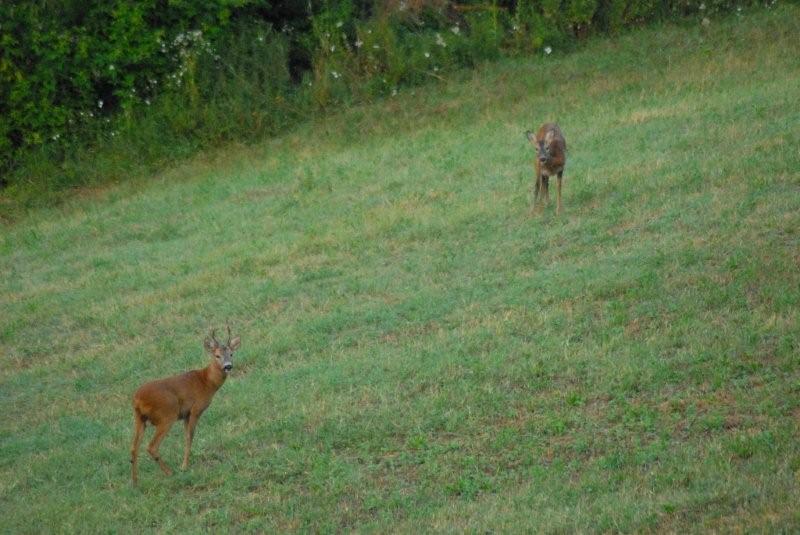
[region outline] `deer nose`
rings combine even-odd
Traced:
[[[232,368],[233,367],[232,364],[225,364],[223,368],[226,372],[230,371]]]

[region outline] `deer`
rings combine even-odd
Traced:
[[[204,341],[204,348],[212,360],[207,367],[177,375],[145,383],[136,390],[133,397],[134,425],[134,435],[131,453],[132,480],[135,487],[138,482],[137,468],[139,447],[148,422],[155,427],[155,433],[147,449],[150,456],[167,476],[172,475],[172,471],[159,454],[159,446],[174,423],[178,420],[183,420],[185,432],[185,446],[183,460],[181,467],[183,471],[188,468],[191,445],[198,419],[209,406],[215,394],[223,384],[233,367],[232,360],[233,354],[240,346],[240,337],[231,338],[230,326],[227,326],[228,340],[224,345],[217,340],[213,328]]]
[[[524,132],[527,138],[536,150],[535,168],[536,180],[533,204],[531,209],[534,209],[540,197],[543,196],[546,203],[549,203],[549,179],[553,176],[557,176],[557,215],[560,214],[562,206],[561,196],[563,171],[566,163],[566,142],[559,126],[554,123],[543,123],[535,134],[531,130]]]

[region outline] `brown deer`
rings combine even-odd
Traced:
[[[224,382],[228,373],[232,370],[232,354],[240,347],[240,337],[231,338],[230,326],[228,329],[228,341],[223,345],[215,338],[215,330],[211,331],[210,336],[205,339],[204,346],[212,360],[206,368],[190,371],[183,374],[145,383],[133,395],[134,423],[134,436],[131,451],[132,479],[135,486],[138,481],[137,466],[139,446],[145,430],[146,423],[150,422],[156,428],[154,436],[147,449],[153,460],[157,462],[164,473],[169,476],[173,473],[160,456],[158,451],[160,443],[176,420],[180,419],[184,421],[185,431],[185,446],[182,469],[187,470],[191,445],[197,421],[210,404],[214,395]]]
[[[532,210],[542,194],[546,202],[549,203],[549,177],[557,176],[557,214],[560,214],[562,203],[561,199],[562,177],[566,161],[566,142],[558,125],[554,123],[544,123],[535,134],[530,131],[526,131],[526,137],[535,148],[537,155],[535,162],[536,181]]]

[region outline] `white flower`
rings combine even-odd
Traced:
[[[336,24],[337,29],[338,28],[341,28],[343,26],[343,22],[342,21],[338,21]]]
[[[550,46],[546,46],[548,47],[545,47],[544,52],[548,55],[552,52],[552,48]]]
[[[446,47],[446,43],[442,37],[441,34],[437,33],[436,34],[436,44],[442,47]]]
[[[460,32],[460,28],[456,25],[451,28],[452,33],[456,34],[457,36]]]
[[[701,3],[699,7],[700,11],[705,10],[705,3]]]
[[[434,72],[438,72],[439,68],[438,66],[434,66],[433,68]]]
[[[337,79],[342,75],[336,71],[331,71],[332,76],[336,79]]]
[[[518,32],[519,28],[515,23],[513,26],[512,24],[512,30],[516,32],[517,30]]]
[[[424,54],[425,58],[430,58],[430,54],[429,52],[425,52]]]
[[[151,103],[149,99],[145,99],[145,101],[144,101],[147,106],[149,106]]]
[[[361,48],[359,47],[363,46],[363,41],[359,40],[356,40],[355,43],[354,42],[356,48]]]
[[[392,90],[391,95],[392,96],[396,96],[398,92],[396,88]]]
[[[330,51],[333,52],[334,52],[336,47],[334,46],[336,45],[332,45],[330,48]]]
[[[53,135],[52,138],[53,141],[57,141],[60,137],[60,134],[57,133]]]
[[[704,27],[710,25],[710,19],[709,19],[706,17],[704,17],[701,22],[701,23]]]
[[[98,100],[97,104],[98,108],[102,109],[104,104],[103,100]]]
[[[264,37],[260,35],[259,35],[257,39],[259,42],[263,42],[264,41]]]
[[[374,44],[372,48],[377,50],[378,49],[380,48],[379,45],[375,44]]]
[[[115,70],[115,66],[112,64],[110,64],[108,68],[109,68],[110,71],[114,71]]]

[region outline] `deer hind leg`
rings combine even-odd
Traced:
[[[186,470],[188,467],[190,451],[193,439],[194,431],[199,417],[199,413],[192,412],[189,417],[185,422],[185,447],[183,461],[181,466],[182,470]]]
[[[559,215],[561,210],[562,204],[561,196],[562,186],[562,173],[558,173],[557,178],[557,215]]]
[[[138,454],[141,442],[145,429],[145,421],[139,411],[135,409],[134,412],[135,419],[134,420],[134,436],[131,451],[131,467],[132,481],[135,486],[138,482]]]
[[[161,442],[164,438],[174,422],[174,418],[170,420],[161,420],[156,426],[156,432],[148,447],[148,452],[153,459],[153,460],[157,462],[162,470],[167,476],[172,475],[172,471],[170,469],[160,456],[158,450]]]

